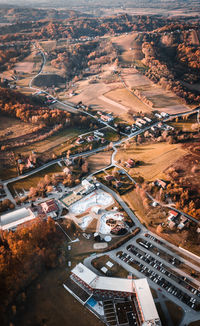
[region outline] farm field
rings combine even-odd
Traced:
[[[91,156],[87,158],[88,166],[89,164],[90,173],[93,173],[99,170],[104,168],[110,164],[112,152],[111,151],[107,151],[105,152],[100,152]]]
[[[141,102],[136,96],[126,89],[124,88],[119,88],[117,89],[116,89],[104,94],[104,96],[126,107],[127,111],[132,110],[130,111],[136,112],[140,111],[147,112],[151,110],[148,106]]]
[[[187,120],[180,119],[180,118],[175,122],[168,123],[172,126],[179,130],[188,131],[194,131],[193,127],[195,127],[192,125],[197,124],[197,114],[193,114],[195,115],[190,115]]]
[[[40,153],[44,153],[44,152],[52,150],[56,153],[58,152],[62,153],[61,152],[66,145],[70,145],[65,143],[72,138],[85,131],[85,129],[81,129],[69,128],[67,129],[62,131],[42,141],[37,142],[29,145],[21,147],[15,151],[18,153],[28,154],[34,151]]]
[[[144,56],[141,50],[141,46],[142,46],[141,42],[137,41],[137,39],[138,33],[134,32],[132,33],[127,34],[129,35],[124,35],[117,37],[111,38],[112,42],[116,45],[122,50],[122,54],[119,56],[120,60],[121,61],[125,63],[132,63],[134,59],[135,60],[141,60],[143,57]]]
[[[126,84],[130,90],[138,90],[141,94],[141,95],[145,97],[153,103],[153,107],[148,109],[151,110],[156,109],[161,111],[165,111],[172,114],[179,112],[184,112],[191,109],[189,107],[181,103],[180,99],[173,93],[165,90],[160,87],[162,86],[157,85],[152,82],[146,77],[138,72],[135,68],[125,68],[122,72],[122,77]]]
[[[139,145],[132,145],[124,151],[122,149],[118,151],[115,157],[117,161],[121,160],[122,164],[126,162],[130,158],[136,160],[141,161],[141,165],[135,168],[129,169],[129,174],[134,177],[142,176],[145,180],[152,181],[158,178],[166,177],[164,174],[165,169],[187,153],[187,151],[181,148],[180,144],[156,143],[157,144]]]
[[[36,126],[30,123],[26,123],[22,121],[15,118],[4,116],[1,115],[0,117],[1,121],[0,126],[0,139],[7,139],[19,137],[28,133],[31,133],[35,127]],[[9,132],[11,134],[5,136],[5,134]]]
[[[56,163],[51,166],[40,171],[28,177],[26,177],[18,181],[8,184],[8,187],[14,197],[15,195],[15,191],[20,192],[24,190],[28,192],[30,188],[33,187],[37,186],[38,182],[46,175],[52,175],[57,172],[62,172],[62,169],[60,165]]]

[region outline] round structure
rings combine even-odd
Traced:
[[[110,242],[112,240],[111,236],[105,236],[104,240],[107,242]]]

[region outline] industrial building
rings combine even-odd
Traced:
[[[122,325],[127,326],[161,326],[160,319],[146,278],[136,280],[131,278],[118,278],[102,276],[98,275],[81,263],[80,263],[72,269],[70,276],[63,285],[75,298],[93,312],[107,325],[118,326]]]

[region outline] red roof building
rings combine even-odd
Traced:
[[[53,199],[49,200],[45,202],[41,203],[42,211],[47,214],[50,213],[57,212],[58,210],[58,206],[55,201],[56,200]]]
[[[135,161],[133,159],[129,159],[126,163],[127,167],[131,168],[135,167]]]

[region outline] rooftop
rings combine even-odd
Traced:
[[[21,208],[0,216],[0,228],[3,230],[15,229],[17,226],[21,224],[29,221],[35,218],[35,216],[33,212],[29,209],[25,208]]]
[[[155,304],[153,300],[151,292],[146,278],[142,278],[144,279],[140,279],[134,280],[135,289],[137,294],[138,299],[140,303],[141,311],[142,309],[143,317],[145,322],[156,319],[160,319],[159,318]]]

